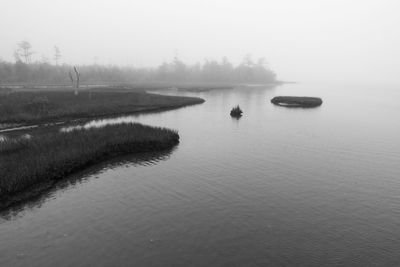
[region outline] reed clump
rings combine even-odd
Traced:
[[[230,113],[231,116],[234,117],[241,117],[243,112],[238,104],[236,107],[232,108],[231,112]]]

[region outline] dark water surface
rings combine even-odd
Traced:
[[[0,266],[400,266],[400,87],[368,85],[364,87],[347,85],[289,84],[274,88],[258,87],[195,93],[178,93],[207,99],[204,104],[158,114],[151,114],[121,118],[117,121],[137,121],[156,126],[163,126],[179,130],[181,141],[174,151],[141,159],[128,158],[116,164],[106,164],[51,192],[37,201],[26,205],[16,212],[5,214],[0,218]],[[323,106],[313,109],[290,109],[273,105],[268,101],[276,95],[318,96],[324,98]],[[238,120],[229,117],[230,109],[237,103],[243,108],[244,116]],[[105,121],[89,124],[97,125]]]

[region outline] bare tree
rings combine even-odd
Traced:
[[[75,65],[73,68],[76,75],[76,84],[75,95],[78,95],[78,92],[80,80],[80,74],[77,69]]]
[[[61,57],[61,53],[59,48],[58,46],[54,46],[54,57],[55,63],[57,66]]]
[[[18,49],[17,51],[18,55],[24,59],[25,63],[31,63],[31,56],[35,53],[31,51],[32,46],[31,45],[28,41],[20,41],[22,42],[18,43]]]

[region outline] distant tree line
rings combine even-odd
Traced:
[[[99,65],[98,64],[77,66],[81,75],[80,82],[86,84],[95,83],[120,83],[143,82],[189,82],[224,83],[270,83],[276,81],[276,74],[268,68],[266,61],[262,58],[254,62],[250,56],[246,56],[240,64],[235,67],[225,56],[221,61],[211,60],[207,60],[202,64],[198,63],[193,65],[188,65],[184,63],[176,56],[171,62],[165,62],[159,66],[154,68],[123,67]],[[69,74],[74,67],[66,64],[60,64],[61,52],[57,46],[54,47],[54,58],[55,64],[51,64],[48,60],[36,61],[32,61],[32,56],[31,45],[25,41],[18,44],[18,49],[14,52],[15,63],[0,60],[0,84],[26,83],[49,84],[67,84],[71,83]]]

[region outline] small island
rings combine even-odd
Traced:
[[[321,106],[323,102],[321,98],[315,97],[307,97],[287,96],[278,96],[271,99],[272,103],[279,106],[290,107],[310,108],[315,107]]]

